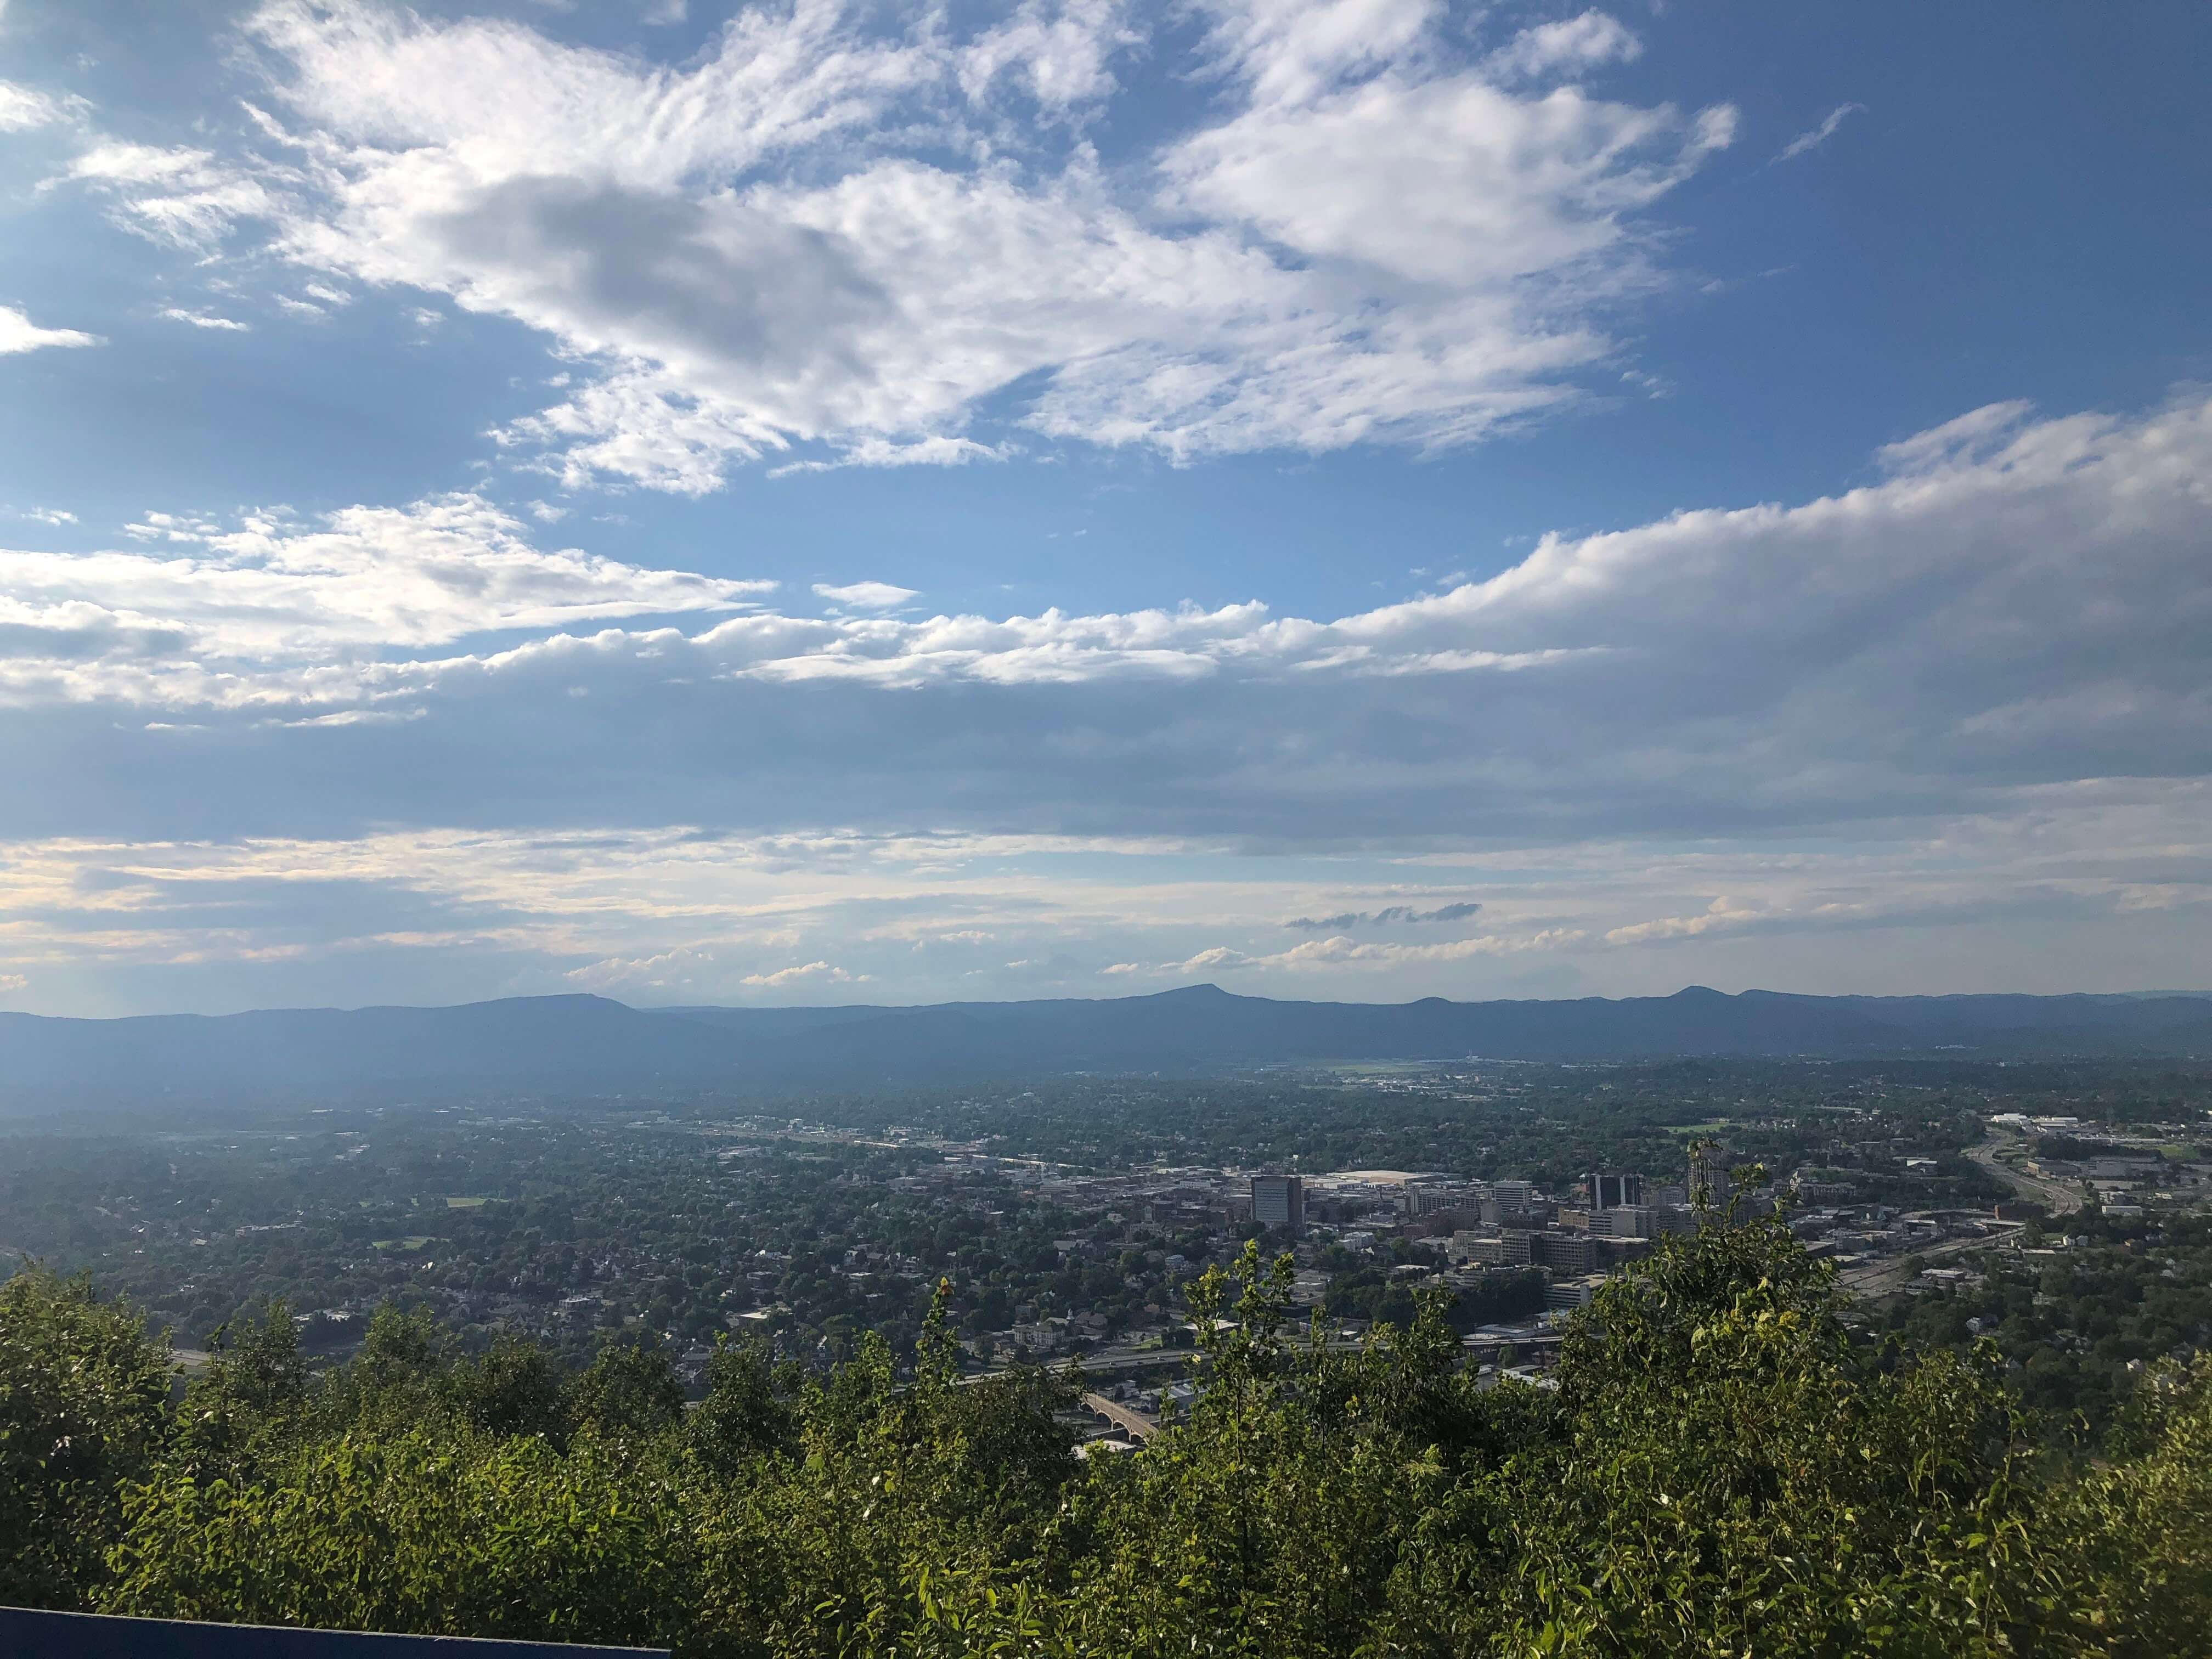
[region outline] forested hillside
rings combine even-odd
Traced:
[[[1054,1414],[1067,1385],[1040,1372],[961,1383],[940,1317],[908,1357],[874,1343],[827,1374],[801,1374],[737,1345],[717,1352],[705,1401],[690,1411],[661,1353],[617,1342],[575,1376],[519,1340],[462,1358],[428,1321],[386,1310],[356,1359],[311,1376],[282,1308],[238,1330],[173,1404],[164,1352],[133,1311],[36,1268],[0,1285],[0,1601],[208,1620],[663,1644],[711,1656],[2032,1653],[2160,1656],[2212,1652],[2212,1364],[2167,1369],[2136,1392],[2100,1462],[2072,1462],[2028,1437],[1996,1355],[1856,1345],[1828,1270],[1765,1222],[1674,1243],[1610,1285],[1573,1328],[1551,1387],[1479,1387],[1434,1310],[1353,1354],[1313,1347],[1285,1323],[1287,1268],[1248,1255],[1194,1297],[1206,1340],[1204,1385],[1189,1411],[1138,1451],[1078,1460]]]

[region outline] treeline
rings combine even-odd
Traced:
[[[356,1359],[319,1376],[302,1363],[281,1309],[236,1332],[175,1401],[165,1353],[132,1311],[38,1269],[0,1285],[0,1601],[192,1619],[653,1644],[708,1656],[1267,1656],[2032,1654],[2164,1656],[2212,1653],[2212,1364],[2164,1370],[2136,1391],[2100,1464],[2058,1468],[2029,1440],[1995,1357],[1854,1346],[1831,1272],[1765,1222],[1666,1243],[1574,1323],[1551,1388],[1480,1385],[1433,1302],[1357,1353],[1328,1351],[1286,1324],[1290,1264],[1246,1258],[1196,1291],[1206,1346],[1203,1386],[1189,1411],[1139,1450],[1077,1460],[1060,1419],[1068,1384],[1039,1372],[963,1384],[940,1310],[905,1364],[877,1341],[825,1375],[772,1366],[757,1349],[721,1347],[704,1402],[687,1411],[662,1354],[617,1342],[578,1374],[520,1340],[456,1356],[429,1321],[384,1312]]]

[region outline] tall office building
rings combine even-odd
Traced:
[[[1703,1146],[1692,1150],[1689,1156],[1686,1185],[1692,1206],[1704,1206],[1725,1213],[1731,1189],[1726,1152],[1716,1146]]]
[[[1642,1176],[1638,1174],[1613,1174],[1591,1173],[1586,1177],[1589,1193],[1589,1209],[1595,1213],[1620,1206],[1641,1205],[1644,1201]]]
[[[1296,1176],[1258,1176],[1252,1177],[1251,1188],[1254,1218],[1261,1225],[1271,1229],[1296,1231],[1304,1225],[1304,1200],[1302,1178]]]

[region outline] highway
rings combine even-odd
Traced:
[[[2063,1214],[2081,1207],[2081,1192],[2061,1182],[2031,1176],[1999,1160],[1996,1155],[2000,1151],[2024,1148],[2025,1144],[2019,1137],[1992,1131],[1988,1139],[1968,1152],[1967,1156],[2004,1182],[2023,1197],[2049,1207],[2054,1214]]]
[[[1906,1261],[1917,1257],[1923,1267],[1942,1265],[1948,1259],[1978,1250],[2018,1247],[2018,1231],[2007,1236],[1954,1239],[1889,1256],[1838,1273],[1838,1286],[1863,1298],[1879,1296],[1898,1289],[1917,1275],[1905,1270]]]

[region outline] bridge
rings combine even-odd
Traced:
[[[1094,1391],[1081,1395],[1080,1401],[1085,1408],[1124,1431],[1133,1440],[1141,1442],[1157,1432],[1158,1425],[1156,1419],[1130,1409]]]

